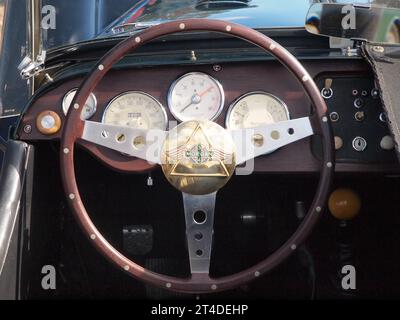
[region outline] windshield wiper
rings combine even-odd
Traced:
[[[250,4],[251,0],[198,0],[197,4],[196,5],[196,9],[203,10],[223,9],[232,8],[239,8],[250,7]]]
[[[159,24],[151,23],[142,23],[138,22],[140,23],[124,23],[119,25],[112,28],[111,31],[114,35],[118,35],[134,33],[138,31],[144,30]]]

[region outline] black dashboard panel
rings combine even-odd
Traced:
[[[390,134],[379,96],[379,92],[375,88],[373,78],[370,74],[360,75],[348,75],[327,74],[319,78],[317,83],[322,92],[325,96],[334,133],[337,146],[336,154],[338,163],[396,164],[397,159],[394,150],[386,150],[381,147],[382,138],[386,140],[386,144],[391,141]],[[313,150],[315,155],[320,156],[321,153],[318,139],[313,139]]]

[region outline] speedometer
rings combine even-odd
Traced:
[[[106,124],[131,127],[137,129],[142,129],[146,130],[155,129],[165,130],[167,127],[167,121],[168,121],[166,112],[163,106],[152,96],[143,92],[132,91],[121,94],[112,100],[107,107],[104,113],[102,122]]]
[[[181,121],[200,120],[213,120],[217,118],[223,109],[224,103],[224,92],[222,86],[217,80],[206,74],[198,72],[195,72],[186,74],[180,78],[171,86],[168,97],[168,104],[171,112],[175,118]]]
[[[251,92],[241,97],[233,103],[228,112],[226,123],[227,128],[231,130],[253,128],[268,124],[289,120],[289,113],[287,107],[283,101],[271,94],[263,92]]]

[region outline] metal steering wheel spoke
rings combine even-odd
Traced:
[[[152,163],[159,164],[161,163],[160,156],[162,147],[167,135],[167,132],[159,130],[144,130],[120,126],[108,125],[101,123],[89,121],[84,121],[84,129],[81,139],[119,152],[145,160]]]
[[[184,206],[186,226],[186,233],[191,272],[193,276],[201,274],[209,275],[209,273],[213,239],[214,227],[214,216],[216,197],[216,193],[205,195],[193,195],[182,193]]]
[[[237,155],[237,163],[240,164],[252,159],[256,158],[262,155],[270,153],[282,147],[310,136],[314,135],[314,131],[309,117],[306,117],[297,119],[270,124],[254,128],[230,131],[236,148]]]

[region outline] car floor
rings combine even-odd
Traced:
[[[399,178],[364,176],[337,176],[334,187],[350,187],[360,193],[363,204],[360,216],[345,225],[346,237],[342,239],[341,231],[344,226],[326,212],[305,245],[280,266],[257,281],[232,291],[199,297],[203,299],[239,298],[252,299],[328,299],[389,298],[400,295],[400,255]],[[63,193],[58,166],[57,146],[44,143],[36,145],[35,173],[30,236],[30,242],[25,244],[22,271],[22,296],[29,299],[105,299],[192,299],[196,296],[170,293],[141,283],[118,270],[101,256],[84,236],[66,205]],[[88,211],[98,228],[113,245],[124,252],[122,229],[127,226],[148,226],[153,229],[152,248],[147,255],[127,254],[136,262],[157,272],[183,277],[189,274],[188,258],[186,253],[183,207],[180,193],[176,191],[167,183],[159,170],[152,171],[153,187],[147,186],[147,174],[123,174],[111,171],[83,151],[77,154],[76,167],[79,186]],[[236,177],[218,194],[215,219],[215,232],[211,272],[212,276],[221,276],[240,271],[256,263],[277,249],[294,231],[300,222],[296,214],[296,203],[300,201],[307,206],[312,200],[318,176],[290,176],[256,174],[248,177]],[[346,292],[340,288],[340,266],[348,260],[357,268],[357,291]],[[41,284],[42,275],[41,270],[44,265],[54,265],[57,271],[57,289],[48,291],[42,289]],[[342,242],[351,243],[350,257],[342,252]],[[256,223],[244,222],[243,215],[254,217]]]

